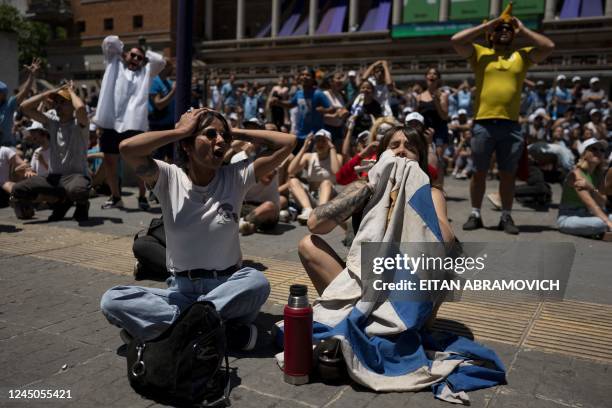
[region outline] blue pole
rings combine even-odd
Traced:
[[[175,120],[178,121],[182,114],[190,108],[191,94],[192,60],[193,44],[193,0],[178,0],[178,6],[176,32],[176,76],[177,84],[175,98]]]

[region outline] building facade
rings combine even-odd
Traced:
[[[436,65],[445,75],[445,79],[452,81],[463,79],[470,73],[467,63],[453,52],[449,39],[454,32],[482,21],[483,17],[497,16],[508,0],[195,0],[193,17],[195,57],[206,64],[206,71],[213,76],[227,77],[231,72],[244,79],[274,80],[279,74],[294,74],[303,65],[314,66],[326,71],[337,69],[360,69],[377,59],[389,59],[397,83],[421,79],[426,66]],[[173,57],[177,0],[71,0],[68,15],[55,15],[57,22],[66,26],[67,38],[54,40],[49,49],[49,74],[52,78],[71,77],[78,79],[99,78],[104,68],[99,44],[107,34],[118,34],[126,44],[142,44]],[[554,53],[545,63],[535,66],[530,75],[534,78],[551,78],[561,72],[586,76],[599,75],[607,84],[612,75],[612,0],[523,0],[514,6],[516,14],[530,26],[544,32],[558,45]],[[29,13],[35,18],[43,19],[42,6],[66,1],[31,0]]]

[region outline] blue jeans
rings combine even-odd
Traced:
[[[212,279],[191,279],[181,276],[172,276],[166,281],[169,289],[163,289],[134,286],[117,286],[110,289],[101,297],[101,310],[110,323],[123,328],[135,338],[144,341],[148,341],[157,337],[178,318],[181,312],[196,301],[209,301],[213,303],[223,319],[245,324],[254,321],[270,293],[270,285],[263,273],[247,266],[229,276]]]
[[[580,208],[578,209],[560,209],[557,224],[560,232],[573,235],[584,236],[593,236],[605,233],[608,229],[606,223],[601,219],[592,215],[586,208]],[[612,220],[612,215],[608,215],[608,219]]]

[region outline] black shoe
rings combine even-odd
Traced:
[[[89,217],[88,218],[88,213],[90,206],[89,200],[85,202],[76,204],[76,208],[73,217],[77,222],[83,222],[88,221]]]
[[[471,214],[468,219],[466,223],[463,224],[463,230],[468,231],[474,230],[478,229],[483,228],[483,225],[481,217],[478,217],[473,214]]]
[[[501,218],[498,227],[499,230],[502,230],[508,234],[515,235],[519,234],[519,230],[517,226],[515,225],[513,220],[511,216],[509,215]]]
[[[150,206],[148,201],[146,197],[144,196],[142,196],[138,198],[138,205],[140,210],[147,211],[150,209]]]
[[[59,221],[63,219],[68,211],[72,205],[72,202],[68,201],[64,201],[55,204],[52,206],[53,210],[52,214],[48,217],[48,221]]]
[[[226,329],[227,342],[229,350],[234,351],[248,351],[253,350],[256,344],[258,333],[257,327],[253,324],[241,325],[228,325]]]

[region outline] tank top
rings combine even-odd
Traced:
[[[563,185],[562,195],[560,203],[560,208],[565,209],[573,209],[586,208],[586,206],[579,196],[575,188],[569,185],[567,178]],[[585,179],[594,186],[597,187],[600,182],[590,174],[580,170],[580,172]]]
[[[425,122],[425,128],[430,127],[434,129],[437,129],[447,124],[439,115],[435,105],[434,101],[426,101],[428,102],[419,101],[418,106],[418,111],[423,115]]]
[[[331,170],[331,152],[326,159],[320,160],[317,153],[313,153],[310,159],[308,164],[306,178],[309,184],[313,183],[317,184],[325,180],[329,180],[333,181],[334,175]]]

